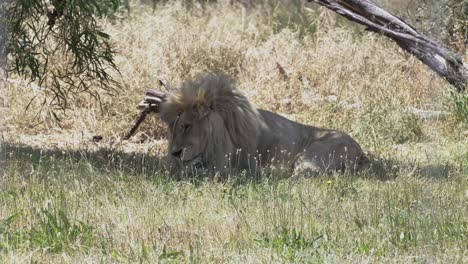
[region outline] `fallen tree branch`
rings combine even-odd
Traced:
[[[368,30],[384,35],[392,39],[403,49],[416,57],[452,85],[459,91],[465,90],[468,82],[468,64],[464,64],[460,56],[418,32],[408,24],[401,19],[391,14],[367,0],[309,0],[307,1],[317,3],[345,17],[350,20],[360,24],[366,26]]]
[[[140,102],[137,108],[142,110],[139,115],[136,119],[133,125],[124,137],[123,139],[126,140],[130,139],[134,134],[141,124],[145,121],[146,117],[149,113],[159,113],[159,105],[166,100],[167,94],[151,89],[146,92],[144,100]],[[169,93],[173,92],[175,90],[164,78],[159,80],[160,85],[164,86]]]
[[[450,116],[450,113],[445,111],[444,111],[424,110],[413,107],[412,107],[407,106],[405,110],[406,113],[410,113],[412,114],[419,119],[425,121],[432,120],[436,121],[439,120],[443,120]]]
[[[141,124],[146,118],[147,114],[151,112],[151,110],[149,106],[141,111],[139,115],[135,121],[134,124],[124,137],[123,139],[126,140],[130,139],[134,134]]]
[[[162,79],[159,80],[160,85],[164,86],[168,92],[173,92],[175,89],[166,81],[168,80]]]

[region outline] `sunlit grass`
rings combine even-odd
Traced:
[[[358,175],[332,175],[309,179],[298,176],[265,175],[259,180],[240,181],[236,178],[214,180],[210,178],[173,180],[157,167],[157,157],[152,157],[154,163],[148,163],[141,157],[126,156],[103,163],[103,152],[72,155],[35,149],[17,145],[2,145],[8,156],[2,164],[6,175],[1,179],[0,206],[0,249],[5,260],[23,258],[41,261],[89,258],[94,260],[113,261],[167,260],[186,261],[194,260],[267,262],[272,261],[333,261],[344,262],[393,260],[408,261],[413,258],[425,262],[466,261],[468,227],[466,202],[468,186],[465,169],[449,166],[437,177],[427,174],[425,166],[394,164],[386,160],[374,162],[375,166],[363,171]]]

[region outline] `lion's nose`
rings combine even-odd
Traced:
[[[181,158],[182,153],[182,149],[179,150],[175,151],[174,151],[171,153],[174,157]]]

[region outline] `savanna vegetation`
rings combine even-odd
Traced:
[[[104,33],[109,34],[117,53],[114,62],[118,71],[110,77],[121,85],[111,94],[99,89],[99,101],[89,93],[70,93],[66,107],[56,105],[51,84],[46,81],[39,84],[10,72],[7,88],[8,113],[3,120],[0,185],[0,262],[106,262],[246,262],[375,263],[388,262],[433,263],[467,263],[468,244],[468,94],[457,92],[420,62],[386,39],[349,22],[316,5],[295,1],[188,1],[130,2],[130,6],[108,17],[95,18]],[[236,173],[224,179],[214,175],[174,180],[160,165],[165,151],[165,128],[156,116],[149,117],[130,141],[121,140],[138,114],[136,106],[148,88],[165,89],[158,86],[158,79],[165,78],[175,87],[188,78],[207,72],[223,72],[233,77],[241,91],[258,107],[276,112],[302,123],[341,130],[355,138],[371,158],[370,165],[355,175],[341,172],[309,179],[280,170],[272,170],[255,180]],[[466,1],[417,1],[379,0],[380,4],[438,41],[450,47],[468,62]],[[66,60],[57,53],[55,69],[60,71],[60,63]]]

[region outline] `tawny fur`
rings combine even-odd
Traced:
[[[167,101],[161,104],[160,113],[162,120],[168,124],[169,130],[169,151],[168,156],[171,164],[181,164],[185,167],[190,167],[191,163],[203,157],[203,167],[221,170],[234,168],[254,173],[258,172],[258,165],[280,164],[289,166],[293,169],[301,171],[307,174],[314,174],[326,171],[343,169],[347,167],[357,168],[366,158],[359,145],[349,136],[339,131],[303,125],[292,121],[273,113],[253,107],[246,97],[236,89],[233,80],[223,75],[210,75],[201,76],[194,80],[185,82],[177,91],[169,96]]]

